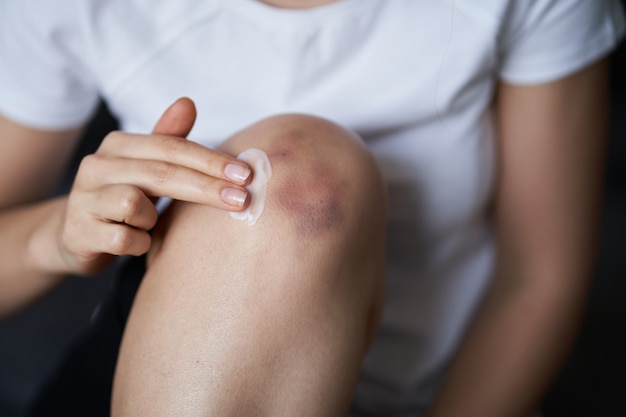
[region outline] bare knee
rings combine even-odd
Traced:
[[[136,403],[164,414],[182,407],[206,410],[205,415],[247,415],[253,409],[263,415],[306,415],[337,415],[348,406],[367,341],[371,339],[382,292],[386,196],[376,164],[358,137],[333,123],[312,116],[287,115],[268,118],[232,136],[220,148],[234,155],[253,147],[267,153],[274,172],[268,184],[266,209],[253,227],[232,218],[225,212],[211,207],[179,202],[174,203],[158,227],[165,231],[162,248],[149,267],[134,304],[122,346],[113,404],[128,415],[150,414],[136,411]],[[269,399],[280,399],[276,404],[264,404]],[[270,409],[280,402],[280,412]]]
[[[305,115],[281,115],[265,119],[235,134],[220,146],[220,150],[236,155],[249,148],[257,148],[266,153],[271,164],[272,176],[268,182],[265,210],[253,227],[237,221],[221,210],[187,203],[175,203],[158,228],[164,236],[162,250],[152,256],[155,261],[162,257],[162,264],[184,258],[198,263],[198,269],[204,268],[209,254],[219,253],[220,262],[230,265],[238,265],[240,270],[272,271],[272,280],[282,279],[285,284],[276,286],[307,298],[313,293],[321,295],[340,291],[362,299],[366,309],[380,304],[383,285],[386,214],[386,196],[382,180],[375,161],[362,141],[357,135],[327,120]],[[317,271],[315,282],[302,282],[295,278],[299,274],[303,276],[313,269]],[[263,275],[254,279],[264,281]]]
[[[268,216],[279,216],[282,221],[286,219],[296,236],[304,240],[331,234],[349,233],[357,228],[364,234],[369,230],[379,233],[385,220],[386,196],[377,166],[362,140],[354,133],[327,120],[307,115],[291,114],[275,116],[261,121],[239,132],[225,142],[220,148],[235,155],[247,148],[259,148],[268,155],[274,175],[268,187]]]
[[[239,265],[241,269],[249,268],[252,262],[257,270],[275,272],[267,275],[285,282],[279,287],[308,299],[315,293],[323,301],[329,292],[348,294],[361,299],[363,309],[373,311],[369,327],[373,328],[382,300],[384,273],[384,247],[386,223],[386,194],[378,168],[367,148],[357,135],[327,120],[305,115],[281,115],[265,119],[236,133],[219,147],[234,156],[249,148],[258,148],[268,155],[272,169],[272,176],[267,185],[266,208],[255,224],[250,226],[231,218],[223,211],[192,204],[176,203],[160,227],[164,232],[165,264],[182,257],[206,263],[206,254],[219,253],[221,262]],[[317,270],[315,282],[303,282],[293,278],[312,269]],[[245,258],[240,254],[245,245]],[[297,303],[299,297],[290,297]]]
[[[386,226],[386,192],[377,164],[360,137],[354,133],[328,120],[306,115],[288,114],[265,119],[239,132],[225,142],[221,147],[225,151],[235,155],[248,148],[259,148],[267,154],[272,166],[273,175],[268,185],[267,208],[261,219],[267,237],[276,232],[275,239],[280,239],[286,255],[301,259],[305,253],[322,269],[329,268],[329,274],[319,274],[318,279],[341,277],[341,287],[356,294],[362,291],[360,297],[369,313],[368,338],[372,338],[381,309],[384,284],[384,237]],[[335,288],[336,283],[322,282],[317,285]],[[351,272],[342,275],[337,269],[344,266]],[[341,258],[341,262],[333,263],[330,254]]]

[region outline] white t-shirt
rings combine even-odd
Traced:
[[[486,214],[494,176],[493,134],[489,109],[497,80],[521,84],[549,82],[581,69],[614,47],[625,26],[618,0],[346,0],[313,9],[295,10],[277,9],[253,0],[19,0],[0,0],[0,113],[19,122],[43,129],[62,129],[86,122],[95,109],[100,94],[126,130],[148,134],[163,110],[177,98],[185,95],[196,101],[199,118],[189,138],[212,147],[239,129],[266,116],[283,112],[305,112],[328,118],[358,131],[375,155],[387,181],[390,197],[387,303],[379,336],[365,362],[355,401],[354,414],[419,416],[426,406],[439,377],[487,283],[492,266],[493,243]]]

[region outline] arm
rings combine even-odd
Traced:
[[[457,416],[506,417],[531,415],[563,360],[575,334],[585,298],[594,259],[601,193],[607,114],[606,63],[601,62],[568,78],[548,84],[533,86],[512,86],[504,83],[500,86],[496,105],[499,125],[499,178],[495,199],[495,223],[498,243],[496,266],[492,283],[468,331],[432,409],[429,417]]]
[[[90,275],[102,269],[117,255],[142,255],[150,249],[152,242],[150,231],[158,221],[158,215],[150,197],[165,197],[236,211],[244,209],[247,201],[245,186],[249,180],[250,168],[233,157],[185,140],[195,121],[195,107],[189,99],[181,99],[168,108],[159,121],[152,135],[136,135],[114,132],[106,137],[96,153],[83,159],[68,197],[45,201],[45,197],[62,173],[81,130],[54,133],[35,131],[2,118],[0,125],[3,140],[0,146],[0,272],[0,317],[21,308],[56,285],[68,274]]]
[[[65,274],[59,273],[51,265],[50,254],[55,253],[45,247],[52,247],[51,239],[38,239],[37,236],[54,235],[47,232],[59,222],[60,213],[65,203],[65,198],[38,203],[47,197],[67,166],[81,133],[81,129],[54,132],[37,130],[20,125],[0,116],[0,266],[0,317],[27,304],[62,281]]]

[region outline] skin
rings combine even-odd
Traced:
[[[183,124],[190,118],[195,119],[195,109],[191,101],[183,99],[168,109],[151,136],[129,134],[114,132],[106,137],[96,153],[85,158],[82,163],[69,196],[62,237],[65,262],[83,273],[92,273],[102,268],[111,258],[106,254],[119,255],[123,254],[140,255],[148,251],[152,242],[148,231],[156,225],[158,214],[150,197],[167,196],[177,200],[194,202],[224,209],[242,209],[247,203],[247,193],[243,187],[250,179],[250,169],[242,162],[198,144],[183,139],[190,131]],[[227,166],[231,163],[246,170],[245,178],[233,178],[239,186],[227,183]],[[231,201],[223,198],[233,192],[241,193],[240,200]],[[93,240],[93,234],[103,236],[104,244]],[[92,213],[84,213],[87,206],[91,208]],[[92,230],[91,234],[85,235],[83,230]],[[165,122],[175,125],[166,127]]]
[[[500,86],[497,103],[499,127],[499,183],[496,191],[494,211],[498,245],[497,264],[491,286],[449,370],[446,381],[428,417],[460,416],[502,417],[527,416],[531,414],[563,361],[577,329],[589,283],[596,248],[607,125],[607,64],[603,61],[560,81],[536,86],[512,86],[504,83]]]
[[[101,270],[117,255],[142,255],[152,246],[149,231],[157,222],[157,213],[150,198],[165,196],[215,207],[223,210],[240,211],[248,204],[244,186],[249,180],[250,167],[232,156],[206,148],[184,139],[188,132],[189,118],[195,118],[195,107],[189,99],[181,99],[167,109],[151,135],[136,135],[114,132],[107,136],[96,153],[85,158],[80,167],[69,195],[53,200],[44,199],[63,170],[59,161],[68,162],[81,129],[64,132],[40,132],[0,117],[0,128],[4,136],[1,146],[3,161],[0,173],[7,186],[0,187],[0,225],[2,229],[0,273],[0,316],[19,310],[61,282],[68,274],[89,275]],[[248,173],[248,178],[228,177],[231,163]],[[234,193],[241,193],[241,198],[234,202],[226,198]]]
[[[589,279],[595,245],[606,125],[606,67],[601,63],[565,79],[544,85],[526,86],[500,85],[497,99],[500,176],[493,209],[498,241],[497,266],[492,284],[451,366],[445,382],[429,416],[526,416],[532,411],[561,363],[576,329]],[[86,163],[79,174],[87,186],[72,189],[74,196],[70,207],[67,196],[50,202],[44,199],[66,164],[80,134],[80,129],[61,132],[38,131],[0,117],[0,158],[0,231],[0,315],[16,311],[55,286],[70,272],[86,273],[98,269],[114,253],[147,251],[145,241],[119,239],[119,234],[95,233],[99,229],[119,230],[119,220],[126,217],[102,212],[98,201],[111,186],[103,180],[117,164]],[[200,174],[204,180],[213,184],[213,193],[190,192],[196,196],[190,200],[222,209],[237,210],[222,204],[217,190],[241,185],[226,182],[221,170],[233,157],[211,153],[213,170]],[[154,131],[181,138],[186,135],[185,109],[174,118],[169,110]],[[94,231],[96,248],[84,243],[79,247],[68,247],[68,240],[78,232],[87,235]],[[312,7],[330,2],[292,2],[267,0],[267,4],[279,7]],[[158,153],[169,146],[156,135],[147,135],[156,143],[145,145]],[[140,190],[154,171],[147,169],[143,179],[130,183]],[[103,159],[110,161],[123,158],[109,149]],[[146,236],[120,224],[128,236]],[[169,194],[165,192],[141,192],[146,196]],[[72,232],[73,221],[84,222]],[[129,206],[118,197],[119,207]],[[138,198],[143,202],[136,207],[146,207],[146,199]],[[177,180],[166,176],[170,185]]]
[[[354,135],[322,119],[299,115],[282,115],[261,121],[230,138],[220,148],[233,155],[253,146],[267,153],[274,171],[268,184],[266,209],[255,226],[249,226],[207,206],[177,202],[168,210],[167,219],[154,233],[163,236],[162,245],[152,253],[149,266],[134,303],[123,340],[115,378],[112,416],[245,416],[290,415],[318,417],[345,415],[350,404],[364,353],[373,336],[382,300],[384,260],[385,192],[377,166],[364,145]]]
[[[53,244],[56,234],[55,220],[58,222],[63,203],[59,200],[45,201],[45,197],[51,192],[55,182],[59,180],[81,133],[81,129],[58,132],[41,131],[29,128],[10,121],[0,116],[0,130],[2,137],[0,148],[2,159],[0,166],[0,262],[0,317],[16,311],[47,292],[60,283],[66,275],[60,269],[56,270],[47,268],[50,263],[54,263]],[[47,245],[36,243],[41,235],[48,237],[44,239],[51,244]]]
[[[272,6],[281,8],[300,9],[310,8],[317,7],[337,2],[339,0],[296,0],[298,1],[290,0],[261,0],[261,2],[265,3]]]

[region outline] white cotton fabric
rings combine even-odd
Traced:
[[[84,123],[91,115],[101,94],[126,131],[148,133],[166,107],[179,97],[187,96],[196,101],[199,118],[190,138],[211,147],[243,127],[269,115],[285,112],[311,113],[345,125],[362,136],[378,160],[390,192],[387,301],[380,334],[365,362],[355,401],[354,415],[417,416],[421,415],[460,336],[489,279],[493,260],[493,241],[486,212],[494,181],[494,137],[489,110],[497,79],[516,84],[543,83],[562,78],[592,63],[614,47],[625,26],[618,0],[347,0],[314,9],[296,10],[277,9],[253,0],[19,0],[0,0],[0,113],[19,122],[42,129],[63,129]]]

